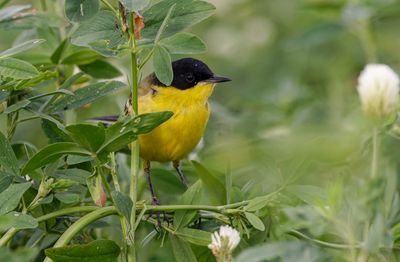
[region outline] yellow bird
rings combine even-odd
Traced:
[[[151,180],[150,167],[150,161],[167,162],[172,162],[182,183],[187,187],[187,183],[180,166],[180,161],[184,158],[196,147],[204,133],[210,114],[210,106],[208,100],[212,93],[216,83],[230,81],[230,78],[215,75],[206,64],[199,60],[191,58],[183,58],[172,63],[173,75],[173,80],[170,86],[166,86],[159,81],[153,72],[140,83],[138,103],[139,114],[156,112],[169,111],[174,113],[172,117],[149,133],[139,136],[140,154],[144,161],[144,171],[149,187],[152,198],[152,204],[157,205],[159,202],[154,191]],[[133,112],[130,98],[125,105],[125,114],[130,116]]]

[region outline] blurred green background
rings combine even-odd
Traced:
[[[267,193],[281,186],[290,184],[320,186],[324,188],[335,186],[338,181],[346,181],[350,186],[343,189],[345,198],[351,199],[359,194],[370,194],[362,191],[370,167],[368,146],[371,133],[361,111],[356,89],[358,74],[368,62],[386,63],[398,72],[400,68],[399,36],[400,20],[400,1],[392,0],[347,0],[210,0],[217,8],[215,15],[189,30],[200,36],[208,46],[208,52],[196,57],[206,62],[216,73],[230,77],[234,81],[217,86],[211,100],[213,113],[208,126],[202,146],[190,157],[198,159],[208,167],[223,172],[232,171],[234,187],[248,198]],[[90,106],[77,110],[76,121],[84,121],[90,117],[117,114],[121,112],[129,92],[127,90],[97,101]],[[48,143],[37,121],[19,125],[14,140],[27,140],[40,147]],[[388,136],[383,139],[385,157],[381,162],[381,172],[396,173],[399,142]],[[16,39],[35,33],[28,31],[10,31],[0,27],[0,50],[9,48]],[[52,43],[46,42],[37,49],[34,55],[23,58],[34,62],[44,58],[40,55],[56,48]],[[129,68],[129,62],[115,59],[110,61],[125,73]],[[29,3],[40,7],[39,1],[11,1],[15,4]],[[165,188],[161,187],[160,194],[169,194]],[[146,74],[151,72],[151,64],[145,70]],[[189,174],[191,182],[198,178]],[[354,229],[355,235],[362,230]],[[186,163],[186,170],[191,167]]]

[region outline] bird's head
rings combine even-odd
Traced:
[[[175,61],[172,63],[173,75],[173,80],[170,86],[178,89],[183,90],[189,89],[203,83],[211,83],[213,84],[223,82],[232,81],[228,78],[214,74],[208,66],[203,62],[199,60],[192,58],[184,58]],[[166,86],[158,80],[154,74],[154,84],[161,86]]]

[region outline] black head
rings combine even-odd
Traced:
[[[183,90],[188,89],[195,86],[200,82],[207,82],[214,83],[230,81],[230,79],[225,77],[215,75],[206,64],[199,60],[191,58],[182,58],[184,59],[177,60],[172,63],[173,75],[173,80],[170,86]],[[165,86],[155,76],[154,81],[157,85],[161,86]]]

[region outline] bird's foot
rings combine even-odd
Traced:
[[[157,221],[157,225],[160,229],[162,226],[162,221],[167,223],[169,226],[169,219],[167,213],[164,211],[156,211],[155,213],[151,210],[147,219],[148,219],[151,217],[155,217]],[[160,204],[159,200],[156,197],[152,197],[152,199],[151,204],[154,206],[159,206]],[[161,214],[163,218],[161,221]]]

